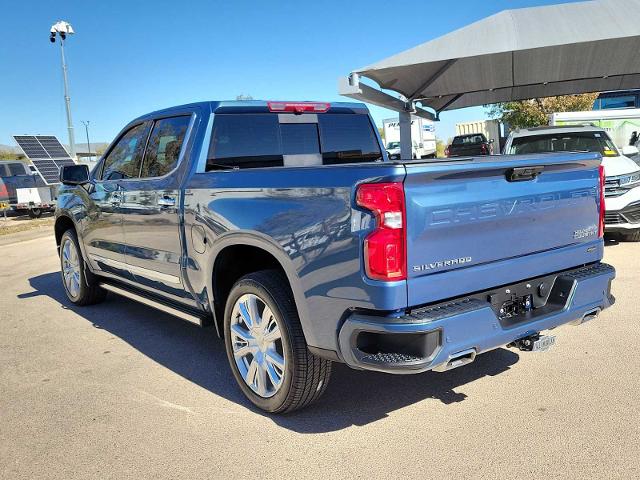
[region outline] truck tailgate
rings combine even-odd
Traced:
[[[406,163],[405,189],[407,224],[407,271],[408,301],[410,306],[432,302],[596,261],[602,256],[602,242],[598,235],[599,213],[599,172],[600,156],[596,154],[561,154],[563,155],[499,156],[432,163]],[[539,173],[530,179],[513,179],[513,171],[526,173],[527,167],[538,167]]]

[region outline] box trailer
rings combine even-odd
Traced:
[[[412,149],[412,158],[434,158],[436,154],[436,146],[435,123],[432,121],[418,117],[412,117],[411,121],[412,139],[413,144]],[[390,159],[400,159],[400,131],[399,120],[395,118],[383,120],[384,141]]]
[[[455,130],[456,128],[456,136],[480,133],[485,135],[488,140],[493,140],[496,147],[500,144],[500,125],[498,120],[480,120],[478,121],[456,123]]]

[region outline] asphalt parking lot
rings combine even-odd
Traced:
[[[398,377],[353,371],[338,364],[326,394],[316,406],[288,416],[267,417],[249,406],[231,379],[223,347],[213,331],[204,330],[114,295],[98,307],[71,308],[60,285],[54,239],[49,236],[2,246],[0,276],[0,478],[409,478],[636,478],[640,473],[640,356],[636,352],[639,333],[637,288],[640,284],[640,244],[609,242],[605,259],[619,270],[614,290],[618,303],[596,320],[580,327],[564,327],[557,331],[557,345],[547,353],[524,354],[502,349],[480,356],[474,364],[450,372]]]

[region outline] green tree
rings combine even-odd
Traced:
[[[15,153],[11,151],[4,149],[0,149],[0,160],[15,160],[26,161],[26,160],[25,156],[21,153]]]
[[[548,125],[550,114],[559,112],[580,111],[591,110],[594,102],[598,95],[597,93],[589,94],[571,95],[541,98],[535,99],[494,104],[487,107],[489,116],[509,125],[511,129],[522,128],[530,128],[544,125]]]

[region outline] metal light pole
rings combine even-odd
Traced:
[[[64,87],[64,95],[66,110],[68,134],[69,138],[70,154],[72,158],[76,159],[74,131],[71,113],[70,100],[68,85],[67,68],[64,50],[64,45],[67,35],[71,35],[75,33],[71,25],[64,21],[59,21],[50,28],[50,41],[55,44],[56,36],[60,36],[60,42]]]
[[[85,126],[87,145],[89,157],[91,160],[91,150],[89,136],[89,127],[90,121],[88,120],[86,121],[81,121],[81,123]]]

